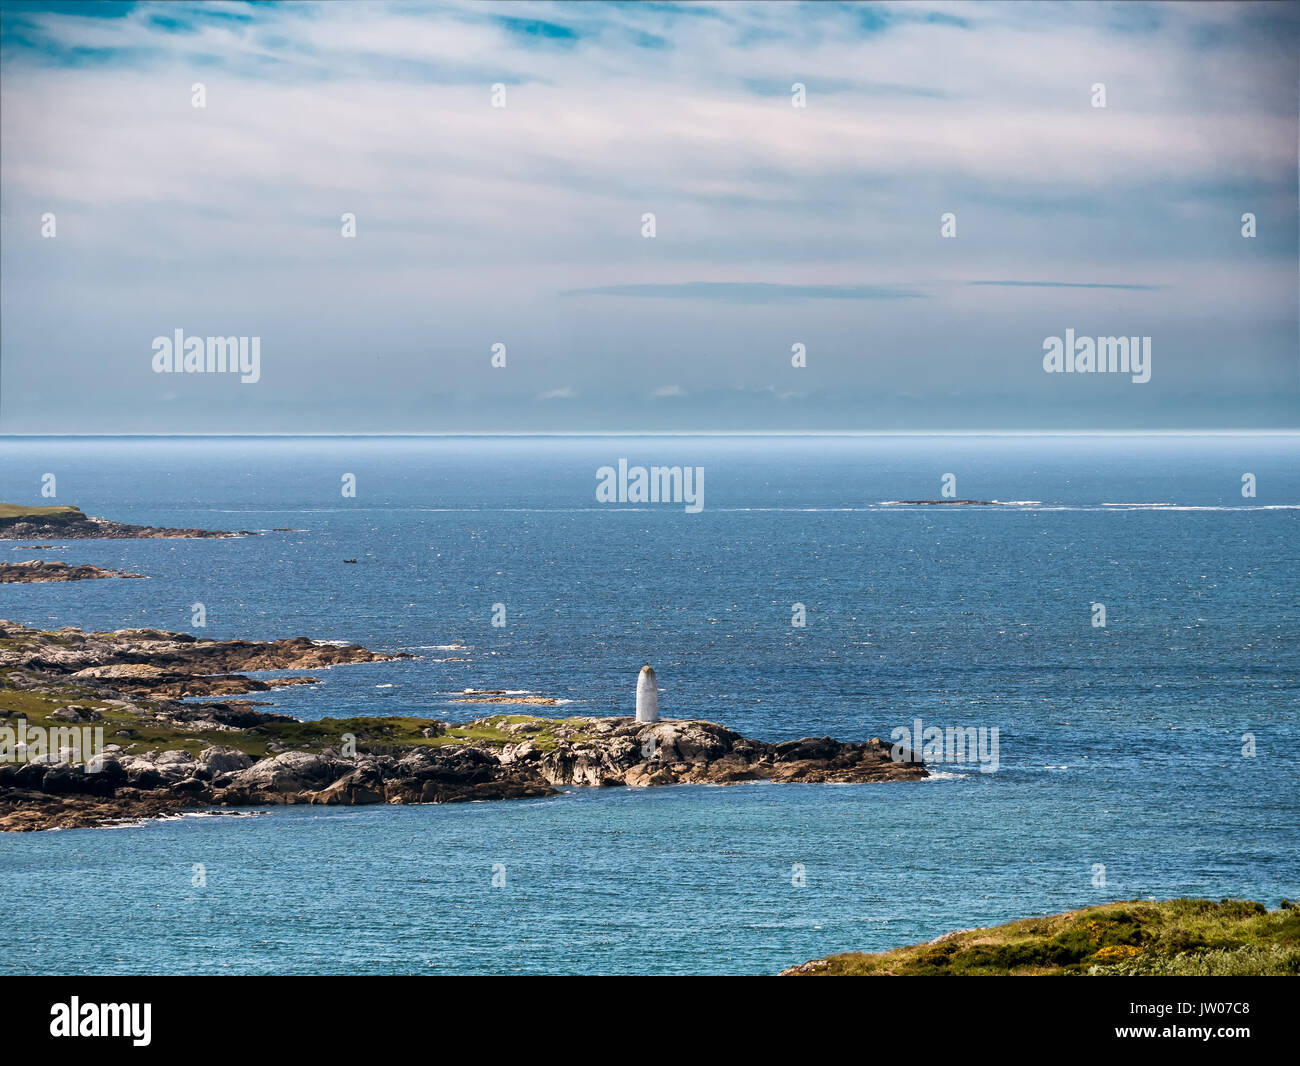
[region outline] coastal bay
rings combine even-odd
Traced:
[[[1147,897],[1251,898],[1270,908],[1296,893],[1296,605],[1298,472],[1293,443],[1259,437],[1200,444],[1183,440],[742,440],[645,438],[627,442],[397,440],[171,441],[165,453],[143,442],[32,441],[7,445],[0,499],[26,499],[42,471],[56,469],[83,512],[142,527],[258,531],[251,537],[82,539],[61,543],[54,559],[146,575],[148,580],[4,584],[0,615],[39,632],[145,630],[261,646],[297,635],[363,648],[383,658],[276,670],[270,658],[216,661],[204,670],[152,676],[145,662],[76,667],[121,671],[199,718],[230,714],[236,729],[199,737],[168,773],[192,779],[201,752],[242,736],[243,714],[288,717],[246,754],[256,762],[303,747],[291,733],[315,726],[336,751],[349,722],[364,756],[365,719],[407,719],[453,727],[508,712],[555,721],[630,717],[638,667],[654,664],[664,720],[708,721],[764,745],[810,735],[861,744],[912,725],[1000,729],[998,771],[927,759],[928,777],[882,783],[743,782],[642,788],[549,786],[559,792],[503,801],[167,807],[116,827],[0,835],[0,874],[15,894],[101,914],[115,936],[89,947],[72,927],[24,930],[5,972],[318,973],[772,973],[841,951],[882,952],[956,931]],[[613,453],[709,469],[705,510],[612,508],[589,501],[592,472]],[[963,498],[1052,502],[1011,507],[891,507],[874,502],[937,497],[940,473],[956,468]],[[358,472],[359,497],[339,500],[339,470]],[[120,708],[74,696],[46,707],[108,707],[105,724]],[[531,697],[555,703],[497,706],[456,701]],[[1240,471],[1257,475],[1261,498],[1241,499]],[[142,735],[130,758],[171,744]],[[1095,600],[1107,604],[1107,627],[1091,626]],[[807,606],[807,626],[790,625],[794,601]],[[506,627],[492,626],[493,603],[506,604]],[[207,888],[191,884],[195,862],[207,868]],[[501,747],[528,739],[502,730]]]

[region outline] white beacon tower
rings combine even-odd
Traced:
[[[644,664],[639,673],[636,691],[636,721],[640,723],[651,723],[659,721],[657,684],[653,668]]]

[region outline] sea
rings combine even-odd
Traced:
[[[1206,436],[765,436],[0,438],[0,503],[67,503],[120,522],[258,532],[234,539],[52,541],[55,551],[0,540],[0,556],[82,562],[146,575],[146,579],[0,585],[0,617],[41,628],[159,627],[215,638],[343,640],[416,658],[319,670],[320,683],[255,696],[296,717],[411,715],[458,722],[500,709],[559,716],[632,714],[639,667],[655,667],[663,717],[707,719],[758,739],[895,737],[897,729],[973,727],[996,739],[996,764],[941,759],[927,781],[854,785],[757,784],[568,790],[546,799],[410,807],[276,808],[95,829],[0,835],[0,898],[22,902],[0,957],[0,974],[765,974],[834,952],[883,950],[959,930],[1108,901],[1189,896],[1277,901],[1300,892],[1300,436]],[[598,500],[599,469],[620,464],[702,469],[703,506]],[[555,699],[554,706],[495,708],[454,702],[486,688]],[[943,491],[996,506],[931,506],[893,502],[943,498]]]

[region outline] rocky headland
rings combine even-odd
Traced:
[[[459,724],[412,717],[359,717],[302,721],[234,699],[184,703],[182,696],[256,692],[309,678],[252,679],[237,671],[305,669],[393,659],[358,646],[298,639],[263,642],[202,640],[186,634],[141,628],[104,633],[67,628],[46,632],[0,620],[0,829],[17,830],[95,826],[204,808],[228,809],[287,804],[432,803],[548,796],[567,786],[642,786],[759,781],[845,783],[914,780],[928,776],[923,764],[891,759],[889,744],[877,738],[859,744],[813,737],[772,744],[747,738],[713,722],[691,719],[639,723],[629,716],[554,718],[500,714]],[[103,751],[88,764],[70,757],[62,742],[102,730]],[[50,737],[43,753],[32,746],[31,737]]]
[[[78,507],[68,505],[35,507],[0,503],[0,539],[12,540],[67,539],[222,538],[259,535],[251,531],[218,531],[190,528],[171,528],[133,525],[85,515]]]

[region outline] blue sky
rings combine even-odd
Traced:
[[[576,3],[76,4],[1,2],[0,7],[0,433],[1300,429],[1296,98],[1300,4],[779,4]],[[1069,329],[1086,336],[1151,336],[1152,380],[1043,373],[1043,340]],[[151,342],[174,331],[261,338],[261,379],[153,373]],[[342,213],[356,214],[357,238],[340,237]],[[957,238],[940,237],[941,215],[956,214]],[[1244,212],[1256,214],[1257,237],[1240,236]],[[806,85],[807,107],[791,107],[793,83]],[[808,366],[791,367],[791,345],[804,344]],[[489,365],[494,343],[507,346],[506,367]],[[190,106],[193,83],[204,83],[207,107]],[[1093,84],[1106,85],[1106,108],[1091,106]],[[41,237],[44,214],[56,215],[57,237]],[[490,106],[496,83],[506,86],[506,108]],[[656,237],[641,236],[645,212],[655,214]]]

